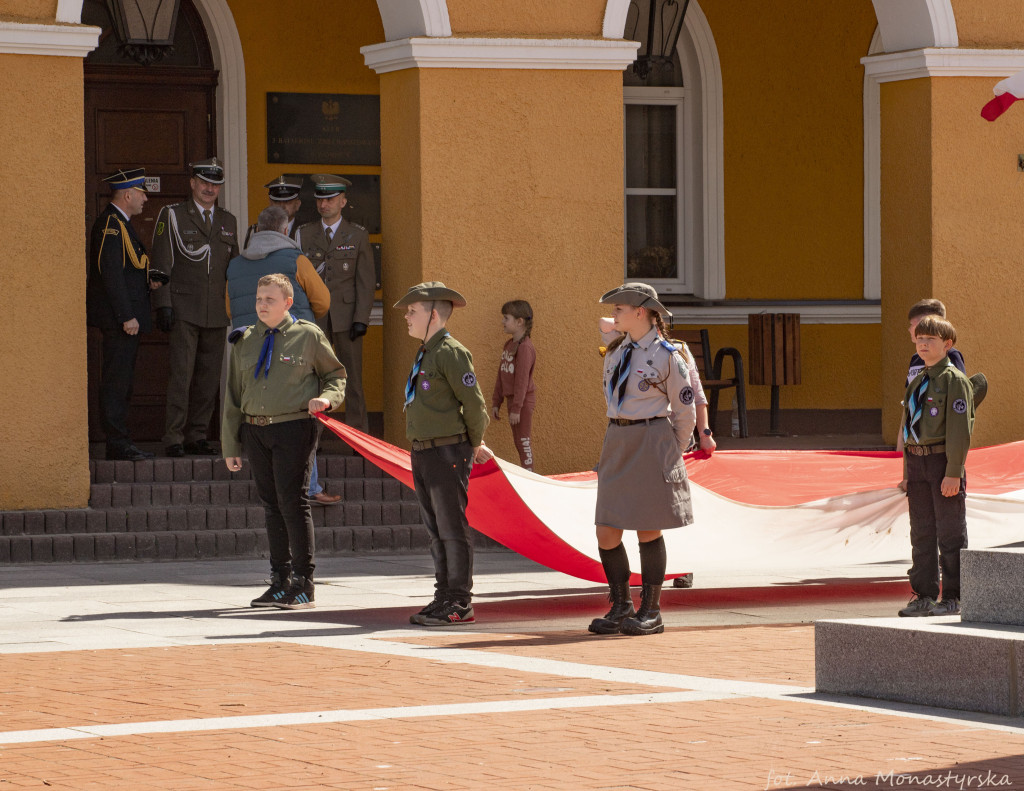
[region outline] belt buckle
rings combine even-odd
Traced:
[[[255,417],[255,421],[256,425],[261,426],[265,426],[271,424],[271,419],[269,416],[261,415]]]

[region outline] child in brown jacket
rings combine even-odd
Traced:
[[[531,439],[532,417],[535,406],[535,388],[533,379],[536,351],[530,338],[533,320],[532,308],[526,300],[512,300],[504,304],[501,309],[503,316],[502,326],[505,333],[512,336],[504,345],[492,399],[492,413],[495,420],[499,419],[502,402],[508,401],[509,420],[522,468],[533,471],[534,459]]]

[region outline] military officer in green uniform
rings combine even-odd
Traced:
[[[257,324],[248,327],[232,347],[222,421],[222,448],[227,467],[234,473],[242,468],[242,451],[249,460],[259,496],[264,504],[272,574],[270,588],[250,605],[298,609],[314,607],[314,531],[307,491],[311,468],[311,454],[316,440],[318,423],[312,418],[316,413],[338,408],[345,396],[346,373],[317,324],[290,316],[294,292],[290,279],[280,274],[270,274],[259,279],[256,297]]]
[[[362,382],[362,338],[366,334],[375,292],[375,273],[373,257],[366,230],[361,226],[343,219],[342,210],[347,204],[346,191],[352,185],[348,180],[336,175],[318,174],[312,176],[317,207],[322,219],[301,226],[295,238],[305,255],[309,258],[331,292],[331,306],[328,316],[321,320],[321,326],[331,340],[340,361],[345,365],[348,375],[345,419],[347,424],[362,431],[367,431],[367,417]]]
[[[169,285],[154,295],[158,327],[169,334],[169,371],[164,440],[167,456],[178,457],[188,453],[217,455],[221,449],[207,439],[208,428],[214,411],[221,379],[226,328],[230,322],[225,309],[226,272],[230,260],[239,253],[235,216],[215,205],[225,178],[222,163],[215,157],[192,165],[191,199],[163,208],[158,216],[152,245],[154,266],[170,275]]]
[[[281,175],[264,185],[272,205],[278,206],[286,212],[288,219],[287,227],[284,233],[290,238],[295,238],[298,227],[295,221],[297,213],[301,207],[300,193],[303,180],[299,177]],[[257,223],[252,223],[246,232],[242,249],[247,248],[252,235],[258,231]]]
[[[405,317],[409,334],[422,342],[407,381],[405,400],[408,439],[412,442],[411,462],[415,490],[422,515],[430,535],[430,548],[435,570],[435,599],[410,618],[411,623],[428,626],[472,623],[475,618],[471,602],[473,550],[466,512],[469,476],[473,463],[483,463],[493,456],[482,440],[489,421],[487,406],[476,378],[471,353],[448,333],[446,325],[454,307],[464,307],[467,301],[457,292],[436,281],[422,283],[410,289],[394,306],[406,308]]]

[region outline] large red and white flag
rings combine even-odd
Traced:
[[[1024,71],[1021,71],[997,83],[994,87],[995,98],[988,102],[981,110],[981,116],[988,121],[993,121],[1001,115],[1015,102],[1024,98]]]

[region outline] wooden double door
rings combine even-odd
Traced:
[[[85,74],[86,233],[109,199],[109,189],[102,179],[122,168],[144,167],[153,187],[143,213],[131,221],[149,250],[159,209],[190,197],[188,164],[215,154],[215,95],[218,73],[211,69],[179,68],[133,68],[116,65],[90,66],[87,62]],[[155,329],[141,338],[129,424],[133,441],[160,441],[164,430],[168,361],[167,335]],[[102,358],[99,330],[90,329],[88,348],[90,441],[102,441],[103,435],[98,414],[98,389]]]

